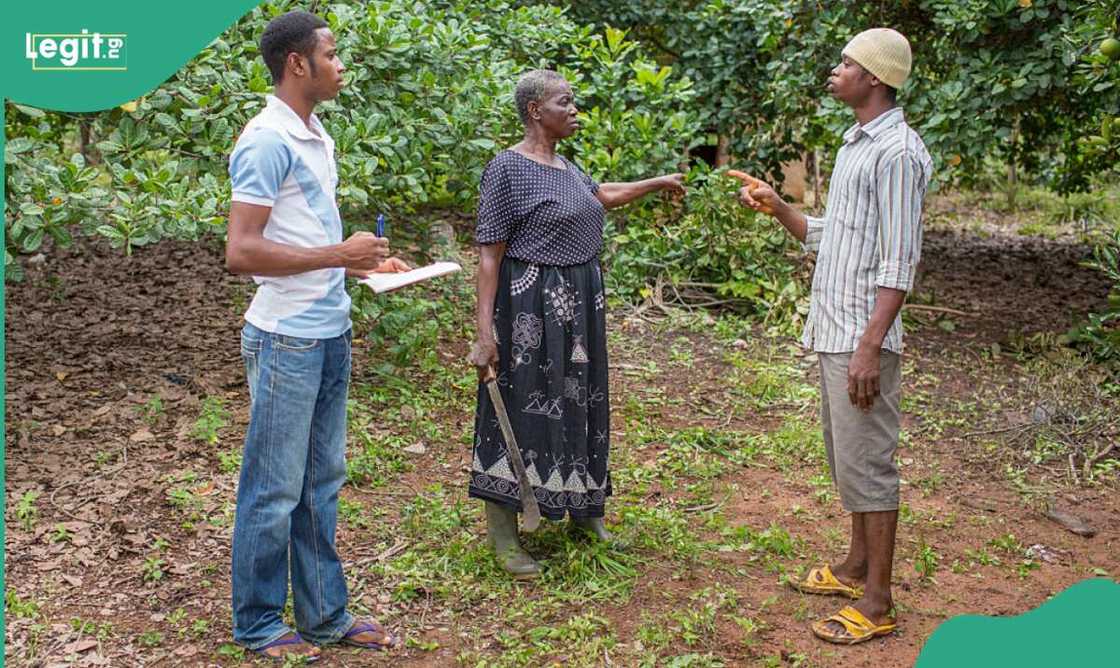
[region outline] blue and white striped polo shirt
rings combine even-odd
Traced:
[[[319,247],[342,242],[343,229],[335,198],[338,177],[334,156],[334,143],[316,116],[311,116],[312,131],[288,105],[277,97],[268,95],[266,108],[247,123],[229,159],[233,201],[272,207],[263,237],[275,242],[300,247]],[[323,339],[341,335],[350,329],[350,298],[345,289],[345,269],[329,268],[280,277],[253,276],[258,289],[244,317],[248,322],[265,331],[296,337]]]

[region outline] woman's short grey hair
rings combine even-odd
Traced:
[[[527,124],[529,120],[528,105],[530,101],[540,101],[559,85],[566,82],[563,76],[553,70],[537,69],[528,72],[521,76],[517,83],[515,90],[515,100],[518,113],[523,124]]]

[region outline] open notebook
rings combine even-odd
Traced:
[[[360,282],[367,285],[377,293],[382,293],[440,276],[450,274],[461,270],[461,266],[453,262],[439,262],[412,270],[407,272],[397,273],[374,274]]]

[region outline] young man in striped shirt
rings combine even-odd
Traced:
[[[849,553],[841,563],[815,568],[793,587],[808,593],[846,596],[857,600],[832,617],[812,624],[813,632],[822,639],[841,644],[853,644],[891,633],[896,628],[890,586],[897,519],[899,479],[894,457],[899,435],[902,334],[900,311],[907,292],[912,289],[921,248],[921,208],[932,170],[931,159],[921,139],[906,123],[894,97],[910,73],[911,53],[906,38],[894,30],[879,28],[860,33],[843,49],[841,62],[833,69],[827,85],[830,93],[852,109],[858,122],[846,132],[832,173],[824,218],[814,218],[797,211],[764,183],[742,188],[741,203],[772,215],[809,250],[817,251],[810,310],[802,344],[818,353],[821,374],[822,424],[829,463],[844,509],[852,513],[852,535]]]

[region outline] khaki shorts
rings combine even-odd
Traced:
[[[848,392],[847,371],[852,353],[818,353],[820,367],[822,405],[821,414],[825,446],[833,479],[839,490],[842,506],[847,512],[873,512],[897,510],[899,502],[899,475],[894,459],[900,428],[900,401],[901,367],[899,354],[883,350],[880,357],[880,396],[876,398],[870,413],[864,413],[851,403]]]

